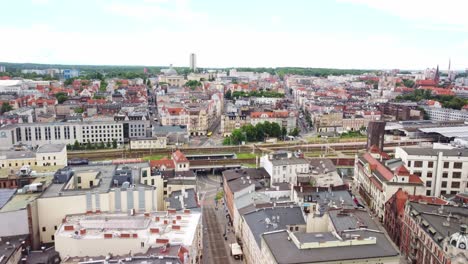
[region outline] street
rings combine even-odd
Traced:
[[[230,254],[229,244],[236,242],[233,232],[228,232],[226,241],[223,235],[228,229],[224,206],[220,200],[218,203],[218,208],[216,208],[215,197],[217,192],[223,190],[220,186],[221,177],[210,175],[208,176],[198,176],[198,184],[199,191],[202,195],[201,203],[203,216],[203,256],[202,263],[210,264],[215,263],[222,263],[226,264],[233,263],[243,263],[234,259]]]

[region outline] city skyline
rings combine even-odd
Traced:
[[[463,70],[468,67],[462,62],[468,60],[468,54],[464,51],[468,46],[468,38],[463,33],[468,32],[468,19],[462,14],[467,4],[457,0],[449,1],[442,5],[435,1],[391,1],[346,0],[328,1],[293,1],[287,5],[277,1],[268,1],[221,3],[210,1],[194,1],[144,0],[135,2],[123,1],[116,2],[102,1],[97,2],[63,3],[55,0],[9,1],[7,8],[22,11],[20,15],[16,12],[8,12],[0,18],[0,34],[8,37],[9,41],[2,43],[0,54],[2,61],[25,63],[88,65],[163,65],[188,66],[187,54],[197,53],[197,66],[218,68],[237,67],[294,67],[364,69],[423,69],[439,65],[442,71],[448,69],[448,59],[452,57],[452,70]]]

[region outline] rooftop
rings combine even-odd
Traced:
[[[22,242],[26,240],[27,239],[27,235],[19,235],[21,236],[2,237],[2,238],[0,242],[0,264],[13,263],[11,258],[10,260],[10,257],[18,250],[20,250],[21,245],[22,247]]]
[[[37,149],[37,153],[45,153],[60,152],[66,147],[65,144],[44,144],[46,145],[42,145]]]
[[[166,201],[170,203],[169,204],[168,208],[174,209],[178,211],[185,209],[194,209],[199,207],[198,202],[197,195],[194,189],[192,187],[191,189],[187,189],[183,190],[175,191],[170,194]]]
[[[425,156],[437,156],[441,151],[443,154],[443,156],[450,156],[454,157],[458,156],[463,157],[468,157],[468,149],[441,149],[423,148],[417,147],[419,148],[402,148],[408,155]]]
[[[258,245],[260,246],[261,239],[261,235],[267,232],[278,230],[286,229],[290,226],[297,226],[306,224],[305,220],[304,215],[300,207],[291,205],[284,207],[276,206],[268,208],[257,209],[254,211],[244,214],[243,216],[252,233],[253,234]]]

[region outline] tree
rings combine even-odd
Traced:
[[[116,139],[113,139],[112,144],[112,146],[115,150],[117,147],[117,143]]]
[[[403,79],[403,84],[407,87],[412,88],[415,84],[415,82],[413,80],[409,79]]]
[[[78,141],[76,139],[73,145],[73,149],[76,150],[78,150],[80,147],[80,145]]]
[[[230,100],[231,100],[232,96],[232,94],[231,90],[227,90],[229,91],[226,91],[225,95],[225,99]]]
[[[84,109],[81,107],[76,108],[74,109],[75,113],[79,113],[80,114],[84,112]]]
[[[289,134],[290,135],[296,137],[299,135],[299,130],[296,126],[296,128],[292,129]]]
[[[287,130],[286,127],[282,127],[282,131],[281,132],[283,140],[284,140],[287,134]]]
[[[67,100],[68,98],[67,94],[63,92],[58,92],[60,93],[56,93],[55,96],[59,104],[60,104]]]
[[[11,111],[14,108],[7,102],[3,102],[2,107],[1,105],[1,109],[0,111],[2,115],[3,113]]]

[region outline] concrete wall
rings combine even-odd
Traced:
[[[28,218],[27,209],[22,209],[22,210],[3,212],[0,213],[0,220],[1,224],[0,233],[0,237],[13,236],[20,235],[29,234]]]

